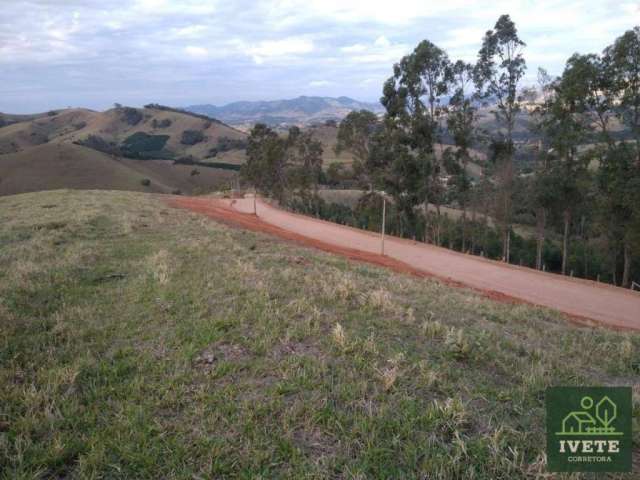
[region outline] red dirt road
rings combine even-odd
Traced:
[[[253,215],[253,199],[220,199],[185,197],[178,197],[168,201],[172,206],[184,208],[204,214],[214,219],[252,230],[271,234],[299,243],[342,255],[355,260],[376,264],[420,276],[434,276],[456,286],[471,287],[497,300],[522,302],[553,308],[569,315],[573,321],[589,324],[600,324],[622,330],[640,330],[640,293],[591,281],[564,277],[460,253],[443,248],[389,236],[385,237],[385,255],[380,255],[380,235],[280,210],[260,200],[256,201],[258,217]]]

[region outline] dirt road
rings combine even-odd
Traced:
[[[454,285],[470,287],[499,300],[513,300],[553,308],[568,314],[574,321],[603,324],[617,329],[640,330],[640,293],[591,281],[564,277],[455,252],[447,249],[395,237],[385,237],[385,255],[380,255],[381,244],[379,235],[284,211],[257,200],[257,219],[253,214],[253,198],[235,199],[236,200],[186,197],[179,197],[169,201],[172,205],[205,214],[215,219],[253,230],[261,231],[358,260],[385,266],[396,270],[424,276],[434,276]]]

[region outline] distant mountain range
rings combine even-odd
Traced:
[[[243,101],[231,103],[223,106],[216,106],[208,104],[187,106],[185,110],[215,118],[232,125],[245,126],[259,122],[271,125],[306,125],[323,122],[327,120],[341,120],[351,111],[364,109],[379,113],[383,112],[383,107],[378,103],[361,102],[344,96],[336,98],[328,97],[301,96],[293,99],[269,101]]]

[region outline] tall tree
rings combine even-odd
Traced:
[[[286,148],[287,186],[302,202],[306,204],[309,211],[314,211],[318,215],[319,204],[318,187],[320,177],[322,170],[322,158],[323,150],[321,142],[313,138],[313,132],[309,131],[303,132],[297,127],[291,127],[286,142]]]
[[[548,214],[553,205],[555,200],[552,175],[549,175],[550,164],[549,145],[544,132],[544,121],[549,97],[553,92],[553,80],[545,69],[538,68],[538,91],[536,91],[534,100],[539,102],[531,114],[530,128],[534,134],[540,135],[537,148],[538,160],[537,170],[532,186],[532,205],[536,220],[536,253],[535,268],[539,270],[543,269],[543,252],[546,234],[546,227]]]
[[[631,281],[630,274],[633,255],[640,253],[640,200],[637,195],[640,190],[640,170],[637,164],[637,152],[635,147],[623,142],[613,146],[606,151],[598,172],[598,183],[601,194],[601,200],[603,219],[606,233],[614,247],[619,243],[622,248],[623,258],[623,269],[621,285],[629,288]],[[616,256],[614,253],[613,271],[614,283],[616,276]]]
[[[449,60],[446,52],[426,39],[418,44],[412,53],[402,58],[400,62],[394,66],[394,75],[385,83],[381,102],[387,109],[385,127],[395,131],[389,139],[402,145],[413,158],[402,155],[405,163],[396,173],[402,172],[413,175],[418,174],[421,180],[417,185],[419,189],[418,196],[425,206],[424,216],[428,219],[428,205],[431,200],[438,202],[440,182],[439,176],[440,168],[435,156],[434,147],[438,135],[440,118],[443,111],[443,97],[448,92],[451,73]],[[411,178],[401,182],[408,186],[417,186]],[[415,172],[412,164],[418,161],[419,171]],[[412,198],[415,192],[407,192],[407,198]],[[436,204],[439,213],[439,203]]]
[[[337,135],[337,141],[335,149],[336,154],[346,151],[350,152],[354,157],[353,169],[355,174],[360,177],[371,186],[371,180],[366,169],[364,167],[368,160],[373,136],[380,127],[380,123],[376,115],[372,112],[364,110],[350,112],[340,123]]]
[[[632,257],[640,255],[640,200],[638,196],[640,184],[640,26],[626,32],[604,51],[602,64],[607,66],[606,74],[612,79],[607,85],[610,89],[603,92],[607,106],[611,108],[622,122],[628,127],[635,144],[635,149],[623,144],[609,147],[607,154],[601,161],[600,176],[600,186],[606,200],[605,215],[615,218],[620,235],[623,257],[622,286],[629,287],[631,280]]]
[[[551,148],[549,157],[551,166],[547,171],[547,181],[554,187],[557,203],[562,212],[563,230],[562,263],[561,270],[563,275],[567,273],[569,240],[573,212],[583,197],[583,187],[582,182],[586,174],[586,159],[578,154],[578,148],[585,140],[589,131],[589,120],[584,115],[582,82],[575,73],[573,64],[568,63],[562,77],[552,85],[553,91],[545,104],[542,125],[546,142]],[[543,196],[542,200],[548,200],[551,192],[540,189]]]
[[[514,153],[513,133],[517,115],[520,109],[517,97],[518,87],[526,69],[526,64],[522,54],[525,43],[519,38],[515,24],[508,15],[501,15],[493,29],[486,32],[475,69],[474,77],[479,97],[487,99],[496,103],[495,115],[504,128],[503,138],[499,140],[505,147],[501,157],[498,171],[501,190],[500,204],[498,210],[502,216],[501,221],[503,233],[503,259],[508,262],[510,258],[510,237],[512,218],[512,207],[511,203],[514,173],[513,161]]]
[[[322,163],[322,144],[313,138],[311,132],[303,132],[297,127],[291,127],[287,137],[282,137],[264,124],[256,124],[250,133],[247,146],[247,161],[242,167],[240,173],[242,178],[255,186],[257,190],[266,195],[272,196],[284,204],[292,193],[305,203],[318,202],[318,184]]]
[[[473,103],[470,89],[473,83],[473,65],[458,60],[451,68],[451,83],[453,95],[450,97],[447,114],[447,126],[457,147],[456,158],[462,167],[457,173],[456,184],[458,188],[458,197],[462,212],[462,251],[466,251],[467,229],[467,209],[471,187],[467,171],[470,158],[470,150],[475,140],[475,134],[474,129],[476,109]]]
[[[283,202],[286,192],[286,160],[285,156],[286,150],[286,144],[274,131],[264,124],[258,123],[252,129],[249,136],[247,146],[247,161],[242,167],[240,171],[241,178],[253,185],[260,192],[268,196],[272,196]]]

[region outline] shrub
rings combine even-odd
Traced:
[[[51,117],[54,116],[55,116],[59,113],[56,111],[52,111],[54,110],[47,112],[47,115]]]
[[[247,140],[243,139],[234,139],[227,137],[220,137],[217,142],[217,147],[215,147],[216,153],[229,151],[232,150],[239,150],[246,149],[247,145]]]
[[[144,186],[146,187],[150,186],[151,182],[150,179],[146,178],[143,178],[140,183]]]
[[[83,146],[111,155],[121,155],[119,148],[114,143],[108,142],[101,137],[96,135],[90,135],[85,139],[77,141],[73,143]]]
[[[182,134],[181,143],[185,145],[194,145],[201,142],[205,140],[205,137],[202,131],[196,130],[185,130]]]
[[[155,128],[167,128],[172,125],[172,121],[169,119],[163,119],[159,121],[157,119],[153,119],[152,122],[152,127]]]
[[[197,162],[195,158],[191,155],[186,155],[188,156],[183,156],[178,158],[174,160],[174,164],[193,165]]]
[[[195,176],[200,174],[200,171],[196,169],[193,169],[190,173],[191,176]]]
[[[173,191],[172,189],[172,194],[175,195],[182,195],[182,193],[180,189],[174,189]]]
[[[143,116],[137,109],[129,107],[122,107],[118,109],[122,118],[130,125],[134,126],[138,124],[143,118]]]
[[[165,150],[164,147],[169,138],[169,135],[150,135],[143,132],[136,132],[124,140],[121,147],[123,155],[132,158],[144,159],[151,158],[156,158],[167,159],[172,157],[171,153]]]

